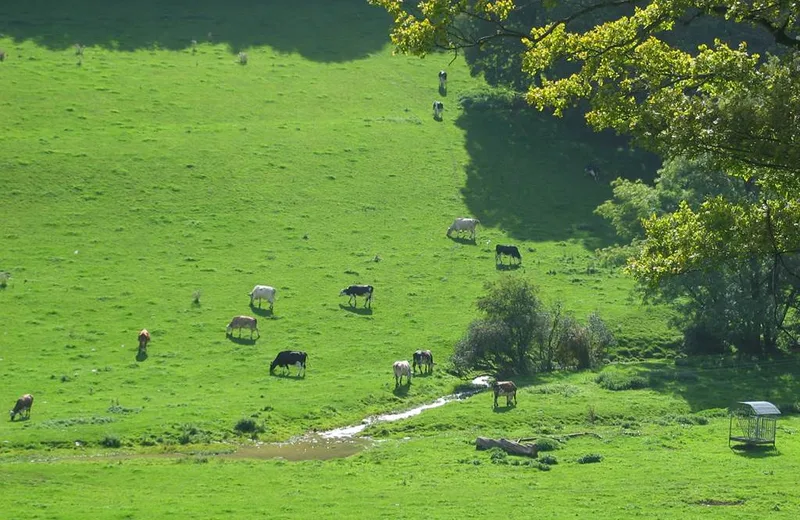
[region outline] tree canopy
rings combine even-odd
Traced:
[[[520,43],[520,59],[506,62],[519,65],[529,79],[525,96],[531,105],[559,116],[572,106],[584,107],[586,121],[595,129],[611,129],[631,136],[636,143],[666,157],[702,158],[709,167],[746,181],[761,197],[729,200],[722,194],[694,207],[684,203],[668,213],[644,215],[645,245],[631,264],[631,271],[641,282],[655,286],[666,276],[713,269],[730,257],[775,258],[800,251],[800,205],[795,196],[800,184],[800,4],[783,0],[543,0],[533,3],[537,14],[530,14],[531,3],[509,0],[424,0],[415,5],[401,0],[368,0],[394,15],[392,41],[399,52],[421,55],[438,50],[457,52],[476,47],[487,48],[507,38]],[[717,19],[727,25],[706,25],[708,42],[689,45],[674,36],[677,30],[709,22]],[[744,38],[736,44],[737,34],[722,29],[731,26],[754,31],[771,42],[756,53]]]

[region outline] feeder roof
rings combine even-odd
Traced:
[[[769,402],[765,401],[748,401],[746,402],[739,402],[739,404],[743,405],[750,408],[755,415],[781,415],[780,410],[776,406]]]

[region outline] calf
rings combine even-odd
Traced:
[[[498,244],[496,247],[496,264],[498,261],[502,264],[502,259],[504,255],[509,256],[513,259],[516,259],[517,263],[521,263],[521,256],[519,251],[517,247],[512,245],[502,245]]]
[[[280,351],[270,366],[270,374],[273,374],[276,367],[282,367],[288,370],[290,365],[298,366],[298,377],[301,372],[305,372],[307,356],[307,353],[302,351]]]
[[[457,233],[466,232],[470,232],[470,238],[474,240],[476,235],[476,228],[480,223],[479,219],[459,217],[455,219],[447,231],[447,236],[450,237],[454,231]]]
[[[251,292],[249,293],[250,299],[250,305],[253,306],[254,300],[258,299],[259,303],[259,308],[261,308],[261,303],[262,299],[266,299],[270,305],[269,309],[273,310],[274,301],[275,299],[276,291],[273,287],[264,285],[255,285]]]
[[[395,378],[396,383],[395,388],[401,385],[403,376],[406,376],[408,385],[411,385],[412,371],[409,362],[406,360],[394,362],[393,367],[393,371]]]
[[[227,327],[226,331],[226,335],[232,335],[233,329],[239,329],[239,337],[241,337],[241,329],[246,328],[250,330],[250,337],[252,340],[253,332],[254,331],[259,335],[256,337],[261,337],[257,327],[257,322],[256,318],[241,315],[233,318]]]
[[[439,82],[439,87],[440,91],[446,91],[447,87],[447,72],[443,70],[440,70],[438,74]]]
[[[27,418],[29,418],[33,402],[33,396],[30,394],[25,394],[17,400],[15,406],[10,412],[10,419],[12,422],[17,414],[22,415]]]
[[[418,350],[414,352],[412,364],[413,372],[416,373],[417,366],[423,374],[423,370],[427,373],[431,373],[433,368],[433,358],[431,350]]]
[[[138,349],[139,353],[142,354],[146,353],[147,346],[151,339],[149,331],[146,329],[142,329],[138,335],[138,340],[139,344]]]
[[[348,303],[352,306],[357,303],[357,297],[361,296],[365,297],[364,307],[366,308],[368,303],[371,308],[371,304],[374,288],[370,285],[351,285],[340,292],[340,296],[349,295]]]
[[[498,406],[497,400],[499,396],[506,396],[506,407],[510,406],[512,398],[515,406],[517,402],[516,397],[517,388],[514,382],[510,381],[495,381],[492,385],[494,396],[493,408]]]
[[[433,109],[434,119],[439,120],[441,120],[444,107],[442,102],[440,101],[434,101],[433,104]]]

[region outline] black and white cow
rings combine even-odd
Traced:
[[[501,264],[503,261],[503,256],[509,256],[513,259],[516,259],[517,263],[521,263],[521,256],[519,251],[517,247],[513,245],[504,245],[496,244],[496,263],[499,261]]]
[[[33,396],[30,394],[25,394],[18,399],[14,407],[10,412],[10,419],[12,422],[17,414],[21,415],[27,418],[31,417],[30,416],[30,412],[33,404]]]
[[[600,176],[600,172],[599,168],[595,165],[590,163],[585,167],[584,172],[589,176],[596,182],[598,182]]]
[[[498,406],[497,400],[499,396],[506,396],[506,405],[507,407],[511,405],[512,398],[515,406],[517,402],[516,397],[517,388],[514,382],[510,381],[495,381],[492,385],[494,399],[493,408]]]
[[[447,72],[443,70],[440,70],[438,74],[439,82],[439,90],[442,91],[446,91],[447,87]]]
[[[305,372],[307,356],[307,353],[303,351],[280,351],[270,366],[270,374],[274,373],[275,367],[282,367],[288,370],[291,365],[298,367],[298,377],[301,372]]]
[[[368,303],[371,308],[371,304],[374,288],[370,285],[351,285],[340,292],[340,296],[348,295],[349,297],[348,303],[352,306],[357,303],[357,297],[361,296],[365,297],[364,307],[366,308]]]
[[[412,369],[415,374],[418,366],[421,373],[432,373],[434,363],[432,353],[430,350],[418,350],[413,353]]]
[[[434,119],[439,120],[441,120],[444,107],[443,103],[440,101],[434,101],[433,104],[433,111]]]

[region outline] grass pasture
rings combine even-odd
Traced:
[[[752,378],[742,395],[704,375],[679,377],[661,366],[636,365],[647,374],[647,389],[614,392],[600,389],[593,374],[558,375],[526,382],[519,408],[493,413],[485,393],[399,423],[374,425],[367,432],[381,441],[350,459],[299,462],[218,457],[251,440],[233,429],[242,418],[255,421],[260,441],[282,441],[311,430],[356,424],[367,416],[433,401],[463,383],[444,371],[453,345],[476,314],[474,303],[485,283],[501,276],[525,276],[540,287],[544,301],[560,300],[580,318],[597,309],[627,349],[640,354],[656,353],[675,339],[663,308],[639,306],[624,275],[596,264],[591,249],[609,243],[608,229],[591,212],[611,191],[582,174],[587,161],[601,164],[607,177],[653,175],[650,161],[609,136],[588,134],[578,125],[541,118],[524,109],[483,106],[486,86],[451,56],[393,57],[387,41],[388,18],[364,2],[142,2],[132,5],[86,2],[19,2],[4,7],[0,43],[8,58],[0,64],[0,112],[5,146],[0,147],[0,271],[11,274],[0,292],[0,398],[8,407],[23,392],[36,395],[30,421],[0,421],[0,517],[17,518],[297,517],[315,515],[350,517],[474,517],[491,505],[508,512],[531,509],[555,518],[602,512],[609,518],[743,515],[779,506],[775,517],[786,517],[794,497],[782,477],[794,473],[796,417],[783,422],[778,456],[733,455],[724,444],[727,419],[713,416],[705,426],[656,422],[667,413],[693,414],[730,404],[780,382],[775,398],[789,403],[796,390],[791,368],[775,366]],[[605,439],[572,439],[555,455],[563,462],[548,471],[497,463],[471,447],[475,436],[554,434],[593,428]],[[395,391],[390,364],[420,348],[432,349],[438,365],[434,373]],[[308,376],[268,375],[269,361],[284,348],[309,352]],[[453,217],[470,215],[482,219],[476,244],[443,236]],[[523,268],[508,273],[494,268],[494,244],[515,242],[523,253]],[[258,316],[261,338],[225,338],[225,325],[237,313]],[[350,308],[337,292],[351,283],[375,285],[373,309]],[[247,293],[255,283],[273,284],[278,290],[274,313],[249,307]],[[153,336],[146,360],[136,359],[136,332],[146,326]],[[444,67],[450,72],[447,96],[438,95],[436,73]],[[577,465],[576,459],[595,450],[605,457],[600,464]],[[441,97],[445,104],[443,122],[433,121],[430,104]],[[725,508],[702,505],[705,500],[745,501]],[[640,437],[623,432],[622,422],[639,423]],[[709,444],[701,464],[709,473],[692,466]],[[590,406],[601,419],[585,423]],[[248,53],[247,65],[237,63],[237,53]]]

